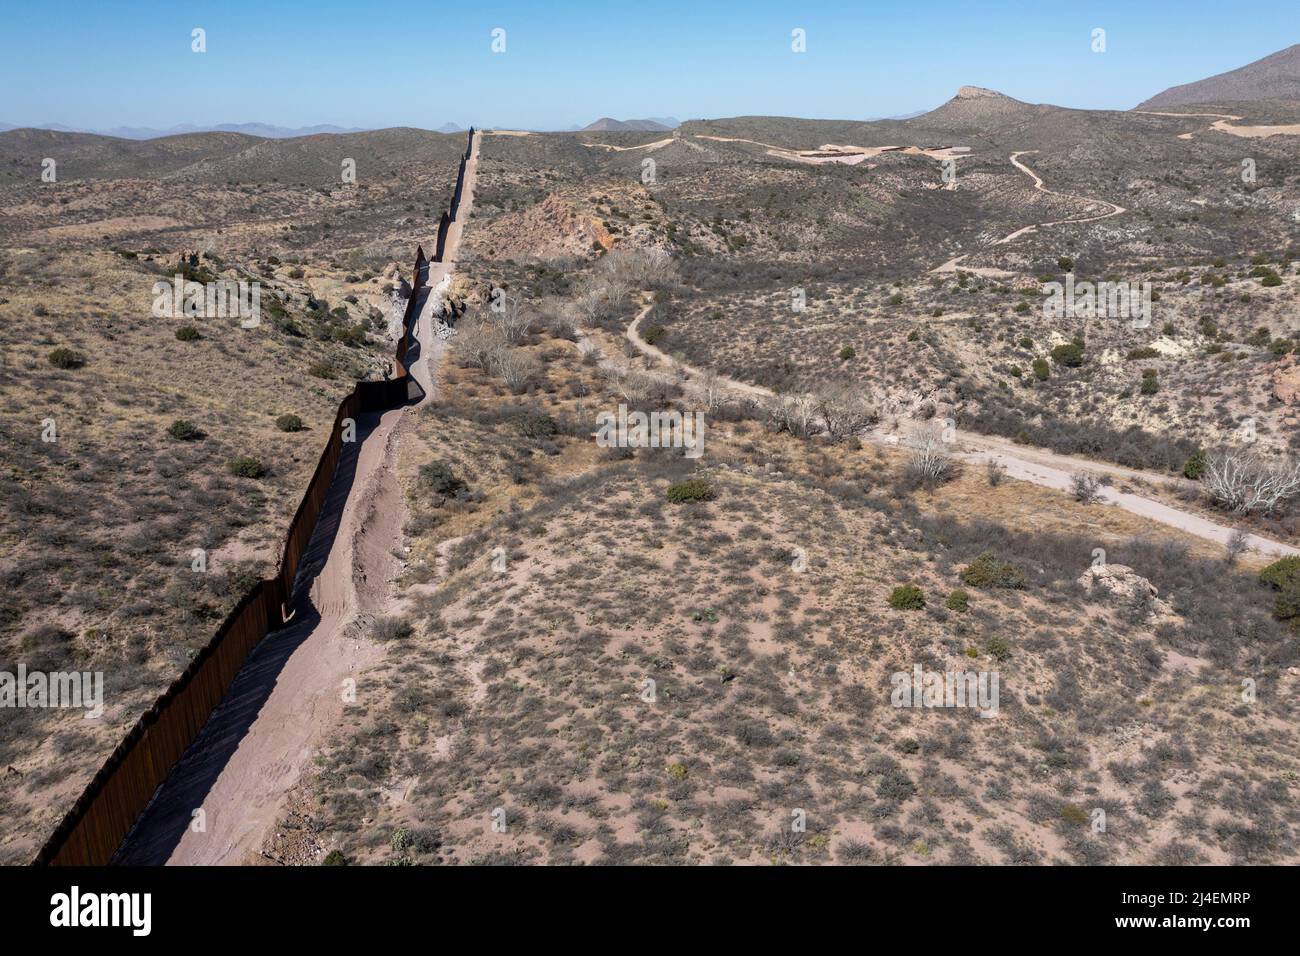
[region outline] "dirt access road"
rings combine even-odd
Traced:
[[[954,459],[971,464],[983,464],[991,460],[1003,466],[1008,477],[1063,491],[1070,491],[1073,475],[1082,473],[1135,482],[1175,484],[1176,478],[1077,457],[1063,455],[1044,449],[1023,446],[992,436],[968,432],[958,432],[951,450]],[[1234,529],[1150,498],[1107,487],[1100,489],[1100,499],[1144,518],[1164,524],[1203,539],[1226,545]],[[706,373],[683,363],[644,341],[638,327],[653,306],[648,303],[626,329],[626,338],[642,353],[679,369],[690,378],[702,382]],[[924,426],[919,423],[900,423],[895,430],[879,427],[860,436],[876,444],[905,447]],[[1248,535],[1247,544],[1250,549],[1266,556],[1300,555],[1300,548],[1254,535]],[[761,400],[777,397],[772,389],[718,375],[718,385],[744,396]]]
[[[1109,207],[1108,211],[1095,215],[1068,218],[1032,224],[1018,229],[992,243],[988,248],[1009,243],[1021,236],[1042,228],[1071,223],[1079,223],[1095,221],[1121,214],[1128,211],[1123,207],[1105,200],[1071,195],[1047,189],[1041,177],[1029,167],[1020,161],[1019,157],[1038,151],[1026,150],[1012,153],[1008,159],[1014,167],[1032,178],[1035,190],[1060,198]],[[979,267],[965,269],[970,273],[993,278],[1007,278],[1014,274],[998,269]],[[972,253],[966,253],[949,260],[930,271],[937,273],[947,273],[956,271],[959,264]]]
[[[309,768],[313,756],[343,712],[345,691],[381,654],[367,635],[369,622],[392,603],[392,583],[399,571],[406,505],[394,468],[402,438],[412,424],[411,411],[437,395],[436,371],[444,343],[436,337],[435,308],[455,267],[464,225],[472,208],[480,138],[476,135],[466,173],[460,209],[448,232],[443,261],[428,264],[408,358],[412,374],[424,392],[417,403],[359,419],[357,442],[346,445],[299,576],[291,625],[267,636],[255,649],[225,698],[149,806],[119,852],[116,862],[127,864],[239,864],[259,861],[261,848],[279,818],[286,796]],[[196,810],[201,810],[202,829],[197,828]]]

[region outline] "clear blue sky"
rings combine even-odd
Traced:
[[[870,118],[933,108],[966,84],[990,87],[1027,101],[1091,108],[1127,108],[1167,87],[1231,69],[1297,42],[1300,32],[1296,0],[1253,0],[1235,11],[1220,0],[1137,0],[1081,3],[1058,0],[856,0],[849,2],[729,2],[654,0],[399,3],[386,0],[170,0],[62,0],[58,4],[0,0],[0,121],[18,125],[54,122],[90,128],[258,121],[294,127],[322,123],[367,127],[456,123],[558,129],[604,116],[686,118],[762,114],[831,118]],[[792,54],[789,35],[796,26],[807,30],[808,52]],[[1089,38],[1094,27],[1107,29],[1107,53],[1092,53]],[[495,26],[506,29],[506,53],[492,54],[490,33]],[[192,28],[207,30],[207,53],[191,53]]]

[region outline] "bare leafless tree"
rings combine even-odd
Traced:
[[[824,431],[831,441],[838,442],[856,435],[878,421],[879,417],[874,406],[856,386],[844,384],[824,386],[815,392],[816,414]]]
[[[655,289],[674,283],[677,278],[676,267],[667,251],[661,248],[656,247],[644,249],[617,249],[604,256],[597,267],[597,275],[611,283],[620,284],[626,289]]]
[[[698,387],[707,412],[714,412],[722,405],[725,398],[725,389],[719,376],[714,370],[706,370],[699,381]]]
[[[534,319],[519,296],[502,295],[499,307],[493,306],[490,310],[490,319],[508,343],[519,344],[526,338]]]
[[[1235,528],[1230,534],[1225,544],[1225,562],[1230,566],[1234,565],[1241,556],[1251,549],[1248,532],[1241,528]]]
[[[498,375],[512,392],[519,393],[541,376],[541,364],[533,355],[518,348],[505,347],[496,357],[493,372]]]
[[[464,365],[491,372],[498,356],[509,346],[500,329],[493,324],[485,322],[476,316],[461,323],[454,341],[454,351]]]
[[[817,415],[816,403],[811,395],[779,395],[770,401],[766,407],[767,421],[779,431],[785,431],[797,438],[807,438],[814,432]]]
[[[1203,484],[1216,504],[1237,514],[1272,514],[1281,504],[1300,493],[1300,461],[1288,457],[1268,460],[1252,452],[1235,449],[1224,449],[1208,455],[1201,478]]]

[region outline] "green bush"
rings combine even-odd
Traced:
[[[346,856],[340,851],[336,849],[329,852],[323,860],[321,865],[326,866],[348,866],[349,862]]]
[[[670,485],[667,491],[667,500],[674,503],[680,503],[692,501],[707,501],[716,498],[716,492],[712,485],[705,479],[697,478]]]
[[[926,603],[924,593],[918,586],[911,584],[905,584],[894,587],[888,598],[889,607],[896,609],[917,610],[925,608]]]
[[[649,345],[653,345],[662,340],[667,333],[667,329],[663,325],[656,324],[648,327],[642,336],[643,340]]]
[[[1149,369],[1144,371],[1140,385],[1140,394],[1147,395],[1157,394],[1159,387],[1158,380],[1155,370]]]
[[[946,600],[945,605],[948,609],[956,611],[964,612],[969,609],[969,597],[967,592],[963,589],[958,588],[952,591]]]
[[[74,369],[82,367],[85,363],[85,359],[83,355],[67,347],[60,347],[51,351],[48,356],[49,363],[60,369]]]
[[[1036,358],[1032,363],[1032,369],[1036,379],[1043,381],[1048,380],[1050,373],[1049,364],[1044,358]]]
[[[1156,358],[1160,355],[1159,351],[1153,347],[1149,346],[1143,346],[1129,351],[1126,356],[1126,360],[1140,360]]]
[[[180,341],[187,342],[198,340],[201,336],[197,328],[191,325],[186,325],[180,327],[175,330],[175,338]]]
[[[449,465],[441,461],[434,461],[421,466],[419,473],[421,482],[429,487],[432,491],[445,497],[451,497],[468,488],[467,484],[456,476]]]
[[[266,467],[259,459],[249,456],[238,456],[228,462],[228,469],[236,476],[254,479],[258,479],[266,475]]]
[[[1280,590],[1300,583],[1300,556],[1288,556],[1277,561],[1262,570],[1259,575],[1261,582]]]
[[[331,365],[321,362],[311,364],[308,369],[308,374],[314,377],[327,380],[333,380],[336,376],[336,371]]]
[[[1183,475],[1187,478],[1193,480],[1198,480],[1203,473],[1206,466],[1206,451],[1202,448],[1198,448],[1187,460],[1183,467]]]
[[[1000,662],[1005,661],[1010,655],[1010,646],[1008,641],[1004,638],[1000,636],[994,636],[987,639],[985,643],[985,651],[996,660]]]
[[[848,360],[853,358],[857,355],[855,349],[851,346],[846,345],[839,350],[839,358],[843,360]]]
[[[1083,363],[1083,348],[1076,342],[1070,342],[1057,346],[1052,349],[1050,354],[1053,361],[1058,365],[1073,368],[1080,367]]]
[[[278,416],[275,420],[275,425],[280,431],[287,432],[296,432],[304,430],[304,424],[301,418],[294,414],[285,414]]]
[[[190,420],[175,420],[168,428],[168,433],[172,438],[183,441],[191,441],[200,439],[204,437],[204,433]]]
[[[1025,587],[1026,579],[1025,572],[1012,563],[998,559],[992,551],[985,551],[975,558],[960,574],[963,583],[974,587],[1020,589]]]

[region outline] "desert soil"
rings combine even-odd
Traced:
[[[320,745],[343,711],[346,687],[382,656],[379,647],[366,637],[366,624],[393,604],[393,583],[400,572],[406,504],[394,467],[413,410],[437,398],[436,372],[445,343],[437,337],[436,307],[455,266],[464,226],[472,208],[480,139],[476,137],[466,172],[461,208],[449,230],[443,261],[427,264],[425,297],[412,332],[419,349],[410,371],[424,393],[417,403],[383,413],[365,437],[357,457],[355,477],[325,562],[311,587],[310,604],[319,615],[306,635],[293,636],[293,625],[267,637],[250,658],[246,671],[255,666],[260,652],[272,654],[278,638],[296,642],[275,679],[274,686],[202,798],[203,833],[186,826],[178,842],[170,839],[190,817],[194,779],[201,779],[211,751],[220,747],[224,714],[249,704],[238,692],[243,673],[194,746],[162,788],[120,853],[120,862],[178,865],[229,865],[261,862],[272,830]]]

